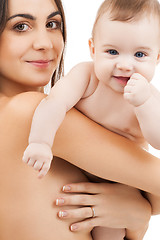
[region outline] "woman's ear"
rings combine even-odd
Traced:
[[[94,50],[94,45],[93,38],[90,38],[88,42],[90,51],[90,55],[92,59],[94,58],[95,48]]]

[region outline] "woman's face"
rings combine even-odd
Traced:
[[[29,89],[34,90],[47,84],[60,61],[64,46],[63,37],[61,31],[61,16],[55,3],[53,0],[9,0],[9,17],[5,28],[0,37],[0,84],[1,90],[10,88],[12,86],[18,89],[19,87],[23,92],[23,89]]]

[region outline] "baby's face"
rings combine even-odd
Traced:
[[[159,59],[159,53],[160,37],[159,26],[157,18],[153,17],[143,17],[136,21],[129,22],[111,21],[105,13],[98,21],[95,29],[95,33],[93,41],[93,46],[91,54],[94,62],[95,68],[95,72],[99,80],[104,82],[116,91],[122,92],[128,80],[133,73],[138,73],[144,76],[148,81],[152,80],[155,70],[157,64]]]

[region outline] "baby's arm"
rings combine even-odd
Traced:
[[[52,152],[51,150],[56,132],[63,120],[67,111],[71,109],[81,98],[87,88],[90,78],[90,69],[91,63],[81,63],[76,66],[64,77],[59,80],[51,90],[49,96],[42,100],[35,112],[33,117],[31,129],[29,139],[29,144],[27,148],[24,153],[23,160],[25,162],[29,165],[34,167],[34,169],[39,171],[39,177],[43,177],[49,170],[52,159]]]
[[[139,122],[140,126],[141,129],[144,137],[147,141],[150,144],[155,148],[160,149],[160,125],[159,127],[160,119],[160,92],[149,83],[147,81],[144,77],[139,74],[135,73],[137,74],[133,74],[131,78],[128,82],[125,88],[124,93],[124,98],[130,102],[135,108],[135,113]]]

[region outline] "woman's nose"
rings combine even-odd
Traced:
[[[50,35],[51,34],[46,31],[42,31],[42,30],[40,31],[35,34],[35,38],[33,42],[33,48],[36,50],[44,50],[51,49],[53,48],[53,44],[52,39]]]

